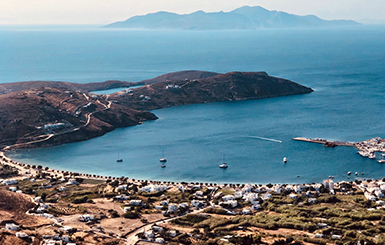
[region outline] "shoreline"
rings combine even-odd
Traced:
[[[96,180],[119,180],[123,178],[127,179],[127,182],[134,183],[148,182],[153,183],[177,185],[188,184],[192,184],[194,185],[199,184],[205,186],[216,186],[221,188],[232,185],[234,186],[239,185],[243,185],[252,183],[256,185],[260,185],[264,186],[272,184],[273,185],[292,185],[313,184],[317,184],[321,183],[325,179],[334,179],[334,176],[327,178],[327,176],[323,179],[315,182],[311,182],[301,181],[289,183],[290,182],[279,182],[259,183],[254,181],[238,182],[228,182],[192,181],[183,181],[161,180],[155,180],[142,178],[138,179],[134,178],[130,178],[126,176],[112,176],[83,173],[79,172],[75,172],[67,170],[52,169],[46,166],[33,164],[18,162],[7,156],[4,151],[0,151],[0,164],[7,164],[18,169],[21,173],[20,172],[21,177],[25,176],[29,177],[40,174],[40,173],[53,174],[61,175],[62,178],[69,175],[69,176],[74,178],[77,177],[85,179]],[[378,179],[374,178],[364,178],[364,175],[357,175],[355,179],[350,179],[337,181],[336,183],[346,182],[365,181],[368,179],[375,180],[380,180],[384,177]],[[40,170],[38,170],[38,166],[42,166]],[[31,167],[35,165],[36,169]],[[26,172],[30,172],[27,175]],[[25,168],[29,166],[29,168]]]

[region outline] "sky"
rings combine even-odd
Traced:
[[[228,12],[236,8],[247,5],[250,6],[261,6],[269,10],[277,10],[299,15],[303,15],[314,14],[321,18],[329,20],[334,19],[350,19],[360,21],[366,19],[381,20],[385,20],[385,0],[235,0],[122,0],[0,0],[0,24],[31,25],[36,25],[40,24],[49,25],[56,25],[89,24],[102,25],[118,21],[123,21],[135,15],[142,15],[159,11],[165,11],[183,14],[191,13],[200,10],[207,12],[216,12],[221,11]]]

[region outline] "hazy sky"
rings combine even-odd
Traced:
[[[176,12],[181,14],[194,12],[198,10],[209,12],[225,11],[226,12],[245,5],[254,6],[258,5],[271,10],[278,10],[300,15],[314,14],[324,19],[351,19],[355,20],[370,19],[385,19],[385,0],[0,0],[0,24],[107,24],[112,22],[124,20],[132,16],[145,14],[160,11]]]

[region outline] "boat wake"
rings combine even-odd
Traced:
[[[256,136],[247,136],[245,137],[259,139],[273,142],[282,143],[282,141],[280,140],[268,138]]]

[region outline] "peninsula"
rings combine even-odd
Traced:
[[[312,15],[301,16],[279,11],[270,11],[259,6],[244,6],[229,12],[213,12],[207,13],[203,11],[199,11],[189,14],[185,14],[181,15],[163,11],[142,16],[134,16],[124,21],[111,23],[105,27],[110,28],[148,29],[163,29],[186,30],[249,30],[269,28],[315,28],[326,27],[353,26],[360,25],[357,22],[349,20],[324,20]]]
[[[90,139],[104,134],[118,127],[124,127],[136,125],[148,120],[153,120],[157,119],[156,115],[149,111],[173,106],[221,101],[260,99],[271,97],[311,93],[312,89],[285,79],[272,77],[264,72],[232,72],[224,74],[198,71],[184,71],[164,75],[156,78],[135,83],[131,83],[116,81],[109,81],[102,83],[79,84],[60,82],[24,82],[17,85],[11,84],[2,84],[3,93],[0,97],[0,148],[13,148],[42,147]],[[107,95],[99,95],[89,92],[100,89],[133,86],[142,86]]]

